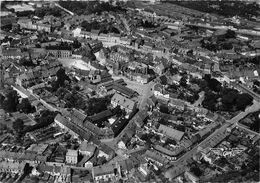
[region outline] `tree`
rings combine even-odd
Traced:
[[[8,112],[15,112],[17,109],[17,105],[19,102],[18,98],[19,99],[17,92],[15,90],[11,89],[12,90],[9,90],[6,96],[6,98],[3,103],[3,107],[5,111],[6,110]]]
[[[169,110],[167,106],[165,105],[161,105],[160,108],[160,112],[164,113],[169,114]]]
[[[253,102],[253,97],[250,95],[246,93],[245,93],[238,95],[238,97],[236,99],[235,106],[236,104],[237,110],[242,110],[244,111],[246,107],[252,104]]]
[[[107,161],[105,157],[104,156],[100,156],[102,157],[99,157],[97,161],[97,165],[102,165],[106,163]]]
[[[187,85],[187,75],[184,75],[180,80],[180,86],[186,87]]]
[[[13,122],[13,128],[18,134],[21,133],[24,127],[24,123],[23,120],[22,120],[19,118],[17,119]]]
[[[202,103],[203,107],[204,107],[212,111],[216,110],[215,109],[216,104],[217,100],[217,96],[213,93],[211,92],[207,92],[206,94],[205,92],[205,97]]]
[[[228,29],[225,35],[226,40],[227,39],[232,38],[236,38],[236,34],[235,31],[233,31],[229,29]]]
[[[20,104],[18,104],[17,109],[18,110],[19,110],[27,114],[30,113],[35,109],[31,104],[28,99],[29,98],[23,98]]]
[[[65,70],[66,69],[61,68],[57,71],[56,76],[57,74],[57,81],[56,81],[59,87],[64,86],[65,82],[65,80],[70,81],[69,77],[66,75]]]

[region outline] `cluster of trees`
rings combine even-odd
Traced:
[[[69,76],[65,73],[65,69],[64,68],[60,68],[57,72],[56,74],[57,78],[55,82],[54,80],[51,84],[52,88],[52,91],[57,91],[58,88],[65,86],[65,81],[71,82],[70,81],[70,80]]]
[[[144,28],[156,28],[160,25],[156,24],[153,23],[153,22],[145,20],[146,21],[140,21],[140,25],[138,25]]]
[[[81,24],[81,26],[87,31],[91,31],[92,29],[95,30],[99,30],[99,33],[105,33],[103,34],[112,33],[120,34],[120,31],[112,25],[107,23],[107,22],[102,23],[95,21],[92,22],[84,21]]]
[[[59,99],[63,99],[66,103],[65,107],[68,108],[74,108],[81,109],[85,109],[86,105],[85,107],[85,102],[77,93],[77,89],[74,89],[70,92],[66,89],[62,87],[60,87],[56,92],[56,97],[57,95]]]
[[[202,1],[191,2],[179,1],[171,1],[170,3],[178,4],[178,5],[197,10],[203,12],[215,14],[217,14],[228,17],[238,16],[250,19],[254,16],[259,16],[259,6],[256,2],[252,3],[247,3],[240,1],[232,2],[231,0],[230,2],[226,1],[213,1],[208,2]],[[214,8],[217,6],[219,8]]]
[[[48,110],[44,110],[43,112],[42,110],[40,117],[36,118],[37,124],[30,126],[26,126],[25,127],[24,122],[21,118],[20,120],[19,118],[14,121],[12,126],[15,132],[17,133],[18,137],[22,137],[25,133],[36,130],[40,128],[46,127],[47,126],[54,122],[54,118],[56,117],[57,113],[58,112],[53,112]]]
[[[107,109],[107,107],[110,103],[111,99],[111,96],[107,96],[100,98],[91,98],[87,100],[84,100],[78,93],[77,95],[77,91],[75,88],[70,92],[66,89],[62,87],[60,87],[56,92],[56,97],[57,95],[59,99],[63,99],[66,103],[65,107],[68,108],[72,108],[81,109],[85,111],[88,116],[90,116],[103,111]],[[115,108],[113,112],[118,115],[123,115],[124,113],[125,112],[117,108]]]
[[[120,6],[117,5],[115,6],[108,2],[92,1],[60,1],[59,4],[63,7],[79,15],[83,14],[86,15],[94,13],[95,14],[96,12],[99,16],[102,12],[106,11],[109,12],[109,11],[114,12],[123,12],[127,11]]]
[[[19,65],[29,67],[31,67],[35,66],[35,65],[32,60],[32,59],[29,58],[29,59],[25,57],[22,57],[19,61]]]
[[[253,101],[253,97],[247,93],[239,94],[237,90],[229,88],[224,88],[226,87],[222,88],[221,87],[221,91],[217,93],[210,91],[205,94],[205,97],[202,103],[203,107],[204,107],[212,111],[218,111],[216,110],[222,111],[226,111],[231,112],[240,111],[240,110],[244,111],[247,106],[251,105]]]
[[[54,119],[58,113],[59,112],[48,111],[50,110],[43,110],[45,111],[41,111],[40,117],[39,117],[35,119],[37,123],[37,124],[31,126],[27,126],[23,129],[22,133],[24,134],[28,132],[36,130],[47,126],[54,122]]]
[[[226,111],[233,112],[241,110],[244,111],[247,106],[251,105],[253,101],[253,97],[250,95],[246,93],[241,94],[235,89],[224,87],[222,85],[219,81],[213,78],[211,78],[211,75],[204,75],[206,76],[202,79],[191,79],[190,81],[199,85],[201,90],[201,91],[205,91],[205,97],[202,103],[203,106],[208,109],[214,111]]]
[[[5,36],[4,39],[0,40],[1,45],[3,43],[12,42],[13,40],[13,38],[8,36]]]
[[[91,31],[92,29],[96,30],[100,30],[101,28],[102,26],[102,29],[104,25],[103,25],[100,23],[96,21],[91,22],[85,21],[84,20],[81,24],[82,27],[87,31]]]
[[[244,118],[247,119],[247,118],[251,119],[251,124],[250,122],[246,122],[248,121],[242,119],[240,122],[240,123],[245,125],[249,127],[250,129],[259,133],[259,132],[260,127],[259,129],[260,120],[259,115],[260,117],[260,110],[256,112],[254,112],[250,114],[246,117]]]
[[[251,63],[255,65],[260,65],[260,56],[256,56],[254,57],[248,57],[236,59],[233,60],[234,65],[235,64],[240,64],[238,65],[249,63]]]
[[[62,12],[59,8],[55,6],[55,7],[52,8],[46,7],[37,8],[34,13],[37,17],[43,18],[45,16],[51,15],[55,17],[60,17],[62,16]]]
[[[91,98],[86,102],[86,106],[85,111],[86,112],[88,116],[90,116],[103,111],[107,109],[107,107],[110,103],[111,99],[111,96],[104,96],[106,97],[98,98]]]
[[[179,85],[185,88],[190,92],[193,94],[191,95],[185,95],[185,93],[183,92],[179,93],[179,94],[178,98],[181,99],[185,100],[191,103],[193,103],[200,98],[199,97],[198,91],[193,91],[193,89],[189,86],[191,85],[187,85],[188,76],[186,75],[184,75],[180,80],[179,84],[181,84]],[[177,88],[173,86],[172,87],[171,85],[171,89],[174,90]]]
[[[52,45],[46,46],[46,49],[53,50],[72,50],[73,49],[72,44],[71,44],[67,42],[62,42],[58,45]]]
[[[212,37],[204,39],[200,41],[201,45],[201,47],[209,50],[215,52],[221,50],[228,50],[233,49],[233,45],[231,41],[228,39],[232,39],[236,38],[236,32],[228,29],[224,35],[222,35],[212,38]]]
[[[35,111],[35,107],[33,107],[28,99],[29,98],[24,98],[19,102],[19,97],[17,91],[10,89],[5,97],[2,95],[0,95],[0,103],[3,109],[8,112],[13,112],[20,111],[27,114]]]
[[[17,91],[14,90],[10,88],[5,97],[2,96],[1,99],[1,103],[4,110],[8,112],[16,112],[17,110],[17,106],[19,103],[19,97]]]
[[[159,141],[160,140],[160,136],[156,134],[150,133],[145,133],[139,138],[142,140],[146,141],[147,143],[147,145],[151,145],[151,144]]]
[[[31,104],[28,98],[23,98],[19,104],[17,106],[17,110],[27,114],[35,112],[35,107],[31,105]]]

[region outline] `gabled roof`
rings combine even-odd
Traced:
[[[133,110],[135,106],[135,102],[134,101],[123,96],[117,93],[115,93],[112,98],[111,101],[112,103],[112,101],[118,104],[119,105],[124,107],[125,108],[130,109],[128,110]]]
[[[117,83],[113,83],[113,89],[122,94],[125,95],[130,98],[134,96],[136,93],[135,91],[129,88],[124,86]]]
[[[180,141],[182,138],[184,134],[185,133],[172,128],[165,125],[160,124],[159,128],[158,129],[159,132],[161,132],[166,135],[178,141]]]
[[[93,123],[99,122],[101,120],[105,120],[113,115],[113,114],[110,110],[107,110],[103,111],[94,115],[88,117],[89,120]]]
[[[114,169],[117,167],[113,164],[109,164],[111,165],[105,165],[101,166],[93,167],[93,173],[94,177],[99,176],[111,174],[114,174]]]

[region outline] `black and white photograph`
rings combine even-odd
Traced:
[[[260,0],[76,0],[72,1],[60,0],[1,0],[0,19],[0,157],[0,183],[260,183],[260,178],[260,33]]]

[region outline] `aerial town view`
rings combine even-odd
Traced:
[[[1,1],[0,70],[0,183],[186,183],[248,183],[259,182],[260,118],[260,0],[215,1],[139,0],[95,0],[91,1]]]

